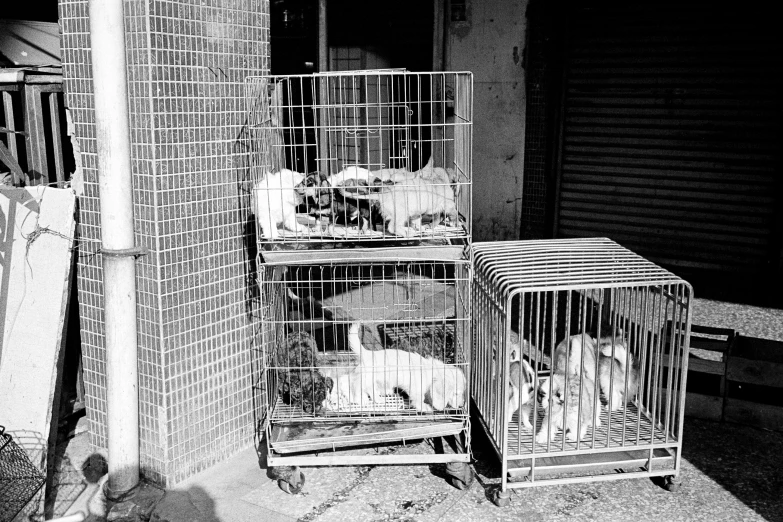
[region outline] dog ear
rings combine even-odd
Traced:
[[[334,384],[333,379],[330,377],[326,377],[325,380],[326,389],[330,392],[332,391]]]

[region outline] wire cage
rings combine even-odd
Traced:
[[[5,433],[5,428],[0,425],[0,522],[10,522],[29,503],[44,484],[46,476],[31,461],[26,453],[13,439],[10,434]]]
[[[377,454],[347,457],[341,450],[386,443],[443,437],[454,443],[455,452],[416,456],[415,462],[451,463],[451,479],[469,483],[468,342],[471,338],[469,277],[468,262],[434,261],[403,262],[376,259],[365,263],[328,261],[317,264],[262,264],[259,270],[261,335],[253,359],[259,361],[256,385],[260,429],[264,431],[268,464],[273,467],[320,465],[392,464],[414,463],[407,456]],[[284,489],[296,486],[296,479],[280,484]]]
[[[472,75],[467,72],[415,73],[392,69],[289,76],[260,76],[248,78],[249,130],[253,192],[259,246],[322,243],[364,244],[373,242],[449,244],[469,242],[471,217]]]
[[[680,470],[683,418],[690,329],[691,286],[681,279],[606,238],[474,243],[475,276],[474,283],[475,344],[472,353],[471,387],[477,414],[502,464],[502,482],[494,500],[501,505],[509,500],[507,489],[547,484],[651,476],[662,476],[668,488],[674,487]]]

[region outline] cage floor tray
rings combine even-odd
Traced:
[[[645,466],[649,464],[652,470],[673,468],[675,456],[674,452],[667,448],[661,448],[653,449],[651,457],[649,449],[625,450],[574,455],[564,455],[548,457],[536,458],[534,467],[537,475],[567,474],[576,472],[582,475],[601,470],[632,469]],[[508,465],[510,479],[527,477],[533,467],[531,457],[523,459],[511,460]]]
[[[409,420],[399,420],[376,422],[361,420],[346,422],[303,421],[295,424],[271,426],[270,445],[275,452],[283,454],[311,451],[329,450],[339,448],[426,438],[456,435],[465,429],[465,421],[448,418],[447,419]]]
[[[601,425],[598,429],[589,428],[584,438],[579,441],[563,441],[563,434],[561,430],[549,445],[536,443],[534,448],[534,433],[526,428],[519,429],[518,412],[514,415],[507,434],[509,458],[530,455],[537,455],[588,450],[604,450],[614,448],[644,448],[649,450],[649,446],[666,444],[677,446],[677,439],[670,434],[667,438],[665,428],[659,424],[655,424],[644,409],[640,410],[635,404],[629,404],[625,410],[610,413],[604,406],[601,413]],[[541,423],[540,418],[534,428],[538,430]]]

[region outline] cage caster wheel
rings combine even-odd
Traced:
[[[298,468],[294,468],[291,479],[278,479],[278,485],[281,490],[289,494],[295,495],[301,492],[305,484],[305,476]],[[293,480],[296,482],[291,482]]]
[[[672,492],[676,492],[680,489],[681,485],[681,481],[673,475],[663,477],[663,488],[667,491]]]
[[[466,463],[458,462],[456,463],[451,463],[447,464],[446,471],[448,474],[448,482],[454,487],[460,490],[466,490],[472,485],[475,479],[471,467]]]
[[[499,507],[507,507],[510,503],[510,492],[508,491],[503,492],[500,488],[496,488],[492,495],[492,500],[495,505]]]

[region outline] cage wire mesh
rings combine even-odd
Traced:
[[[503,465],[502,487],[525,487],[557,481],[573,482],[599,479],[616,469],[628,470],[624,477],[647,475],[675,476],[679,472],[692,295],[690,284],[608,239],[596,238],[475,244],[474,311],[476,319],[471,382],[474,402],[480,419]]]
[[[264,361],[256,386],[258,395],[268,400],[263,409],[266,439],[272,451],[281,453],[369,444],[391,441],[468,433],[468,346],[471,324],[468,262],[391,262],[357,264],[327,263],[316,265],[262,265],[259,270],[262,321],[267,325],[255,357]],[[331,428],[344,422],[352,425],[350,435]]]
[[[5,428],[0,425],[0,522],[10,522],[33,498],[43,485],[45,481],[45,475],[32,462],[24,450],[15,442],[10,434],[5,433]]]
[[[470,239],[472,120],[472,74],[467,72],[415,73],[399,70],[374,70],[292,76],[261,76],[247,78],[250,151],[259,244],[352,241],[362,242],[381,241],[431,240],[442,243]]]

